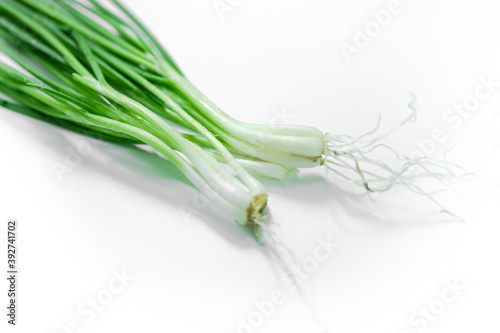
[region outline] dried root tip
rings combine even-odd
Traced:
[[[252,228],[260,245],[262,245],[263,233],[263,224],[265,220],[263,213],[267,206],[268,194],[260,194],[253,197],[252,203],[250,205],[247,209],[247,216],[246,225]]]

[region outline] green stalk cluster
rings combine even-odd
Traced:
[[[111,11],[98,0],[90,0],[90,5],[80,1],[50,0],[1,0],[0,5],[0,50],[18,64],[24,72],[0,63],[0,91],[6,98],[0,101],[1,105],[18,112],[82,133],[95,133],[110,141],[150,145],[177,166],[203,194],[208,194],[212,203],[240,224],[249,225],[260,235],[263,220],[262,214],[267,204],[267,194],[263,185],[253,176],[257,174],[283,179],[291,168],[320,165],[324,148],[324,136],[321,131],[305,126],[286,126],[278,128],[264,125],[250,125],[239,122],[225,114],[212,103],[189,82],[166,51],[147,29],[118,0],[111,0],[117,10]]]
[[[267,205],[268,196],[265,188],[255,175],[283,179],[290,170],[296,168],[310,168],[324,165],[343,177],[342,169],[348,169],[360,177],[354,182],[370,191],[382,191],[396,182],[402,182],[414,190],[418,187],[408,185],[411,179],[400,170],[392,170],[381,163],[368,158],[351,137],[326,135],[316,128],[305,126],[282,126],[247,124],[232,118],[221,110],[190,83],[168,53],[140,21],[117,0],[110,0],[113,10],[105,6],[101,0],[0,0],[0,51],[17,63],[19,69],[0,63],[0,106],[80,133],[95,134],[110,141],[151,146],[178,167],[201,193],[205,194],[211,202],[229,217],[254,229],[260,241],[262,233],[263,212]],[[375,166],[391,173],[390,177],[381,177],[364,170],[360,164]],[[361,146],[371,151],[380,146],[373,140]],[[369,187],[367,177],[373,182],[386,182],[387,186]],[[422,161],[407,161],[412,165]],[[448,163],[445,171],[451,174]],[[441,175],[430,174],[437,179]]]

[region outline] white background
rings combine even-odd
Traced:
[[[190,211],[196,195],[167,161],[135,149],[102,143],[60,182],[52,167],[55,162],[64,162],[68,147],[76,147],[87,139],[5,110],[0,110],[0,218],[3,233],[8,218],[19,220],[19,325],[12,332],[62,332],[75,321],[82,332],[237,332],[238,318],[246,318],[257,310],[254,303],[269,299],[273,289],[285,290],[285,298],[254,332],[321,332],[311,311],[334,333],[419,332],[409,321],[418,308],[438,304],[447,281],[457,281],[468,288],[429,323],[424,332],[499,332],[500,291],[498,189],[479,181],[468,182],[469,192],[460,189],[439,195],[440,201],[467,221],[462,224],[441,213],[433,203],[401,188],[373,197],[348,194],[328,182],[324,168],[302,172],[290,183],[267,182],[273,223],[279,223],[278,236],[299,260],[312,257],[319,238],[329,236],[341,245],[302,284],[314,298],[313,306],[308,306],[283,282],[277,264],[244,231],[209,210]],[[373,19],[369,13],[387,8],[389,1],[339,1],[257,0],[233,1],[233,10],[219,16],[211,0],[129,0],[124,2],[156,33],[192,81],[229,114],[247,122],[268,123],[283,109],[293,116],[292,123],[312,125],[335,134],[361,135],[374,127],[379,114],[383,115],[381,132],[397,126],[408,114],[412,92],[417,98],[418,122],[408,124],[386,140],[401,153],[409,154],[418,149],[417,142],[430,139],[435,128],[444,130],[448,139],[433,151],[435,158],[454,146],[447,157],[473,171],[485,167],[481,175],[498,182],[499,154],[492,151],[499,138],[499,123],[492,122],[500,105],[500,87],[455,129],[443,118],[448,109],[474,95],[480,77],[492,77],[500,82],[500,28],[498,0],[401,1],[402,11],[348,63],[340,48],[342,42],[353,44],[357,28],[364,29]],[[78,307],[107,288],[115,272],[124,270],[135,278],[88,323],[77,312]],[[0,297],[2,310],[0,331],[5,332],[6,283],[2,278]],[[0,252],[4,263],[6,245],[3,237]]]

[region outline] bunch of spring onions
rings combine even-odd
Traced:
[[[409,166],[422,165],[423,160],[412,160],[401,157],[404,163],[400,169],[394,170],[382,163],[367,157],[368,153],[381,146],[376,140],[329,135],[309,126],[279,126],[247,124],[232,118],[221,110],[192,85],[166,51],[140,21],[117,0],[105,4],[100,0],[0,0],[0,50],[18,64],[17,69],[0,63],[0,105],[17,112],[66,128],[117,142],[149,145],[169,160],[225,215],[253,229],[260,241],[268,197],[265,187],[255,176],[262,176],[283,179],[291,169],[316,167],[324,165],[339,176],[347,178],[371,192],[384,191],[398,181],[415,191],[425,193],[410,182],[404,172]],[[448,164],[441,162],[442,178],[454,176]],[[371,169],[363,169],[366,165],[382,169],[386,176],[379,175]],[[354,177],[345,175],[347,171],[354,172]],[[423,174],[412,174],[413,179]],[[434,163],[430,158],[425,163]]]

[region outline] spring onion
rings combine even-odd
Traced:
[[[284,179],[291,169],[323,166],[340,176],[351,180],[371,192],[381,192],[398,182],[417,192],[431,197],[410,181],[423,175],[446,180],[457,176],[450,170],[456,166],[427,158],[413,160],[403,157],[404,165],[396,170],[367,156],[375,150],[384,147],[378,139],[354,138],[344,135],[331,135],[309,126],[279,126],[247,124],[230,117],[207,98],[191,83],[159,42],[129,10],[117,0],[110,0],[114,8],[107,8],[101,0],[1,0],[0,5],[0,51],[17,63],[17,68],[0,63],[0,105],[17,112],[81,133],[97,135],[106,140],[131,144],[145,144],[152,147],[179,168],[199,191],[227,216],[255,230],[258,241],[262,240],[263,215],[268,199],[266,189],[256,176]],[[404,171],[415,165],[437,166],[443,170],[437,174],[422,166],[424,173],[408,175]],[[379,168],[390,176],[380,176],[371,167]],[[348,176],[345,172],[354,172],[356,177]]]

